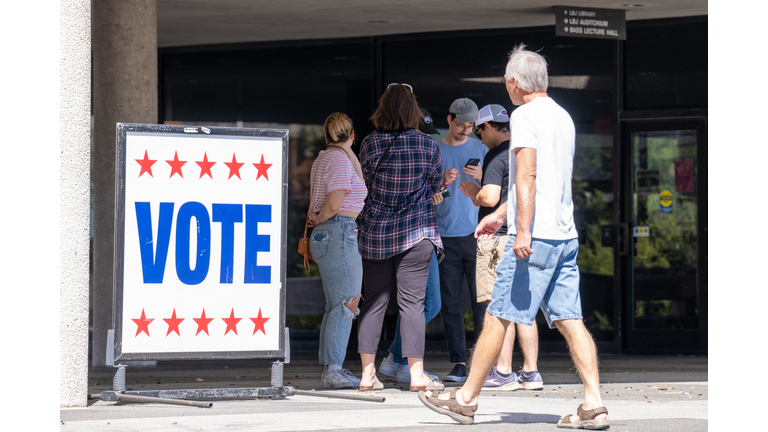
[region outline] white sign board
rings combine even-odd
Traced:
[[[115,360],[223,359],[227,358],[284,357],[285,293],[285,260],[288,130],[274,130],[118,124],[115,248],[115,299],[114,304]]]

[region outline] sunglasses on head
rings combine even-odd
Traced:
[[[413,89],[411,85],[404,83],[390,83],[387,88],[398,85],[401,85],[407,87],[413,94]]]

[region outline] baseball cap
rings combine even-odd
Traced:
[[[496,104],[490,104],[483,107],[478,111],[477,116],[475,123],[476,126],[480,125],[487,121],[498,122],[509,122],[510,119],[506,110],[503,106]]]
[[[470,99],[466,98],[456,99],[451,105],[448,112],[456,115],[456,117],[460,123],[471,123],[475,121],[478,111],[477,105]]]
[[[423,108],[420,108],[424,117],[421,121],[419,127],[419,131],[428,134],[435,134],[439,133],[435,126],[434,127],[434,122],[432,117],[428,111]]]

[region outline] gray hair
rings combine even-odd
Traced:
[[[517,79],[519,88],[527,92],[546,92],[548,85],[548,76],[546,59],[541,55],[537,53],[525,50],[525,44],[518,44],[510,54],[506,70],[506,78],[511,80],[513,76]]]

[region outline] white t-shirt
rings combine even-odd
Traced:
[[[534,214],[531,232],[533,238],[552,240],[566,240],[578,237],[573,218],[572,181],[573,161],[575,149],[575,127],[569,114],[549,97],[538,97],[515,109],[510,118],[510,163],[508,211],[508,231],[516,235],[517,230],[516,219],[517,207],[516,182],[517,167],[514,149],[524,147],[536,149],[536,190]]]

